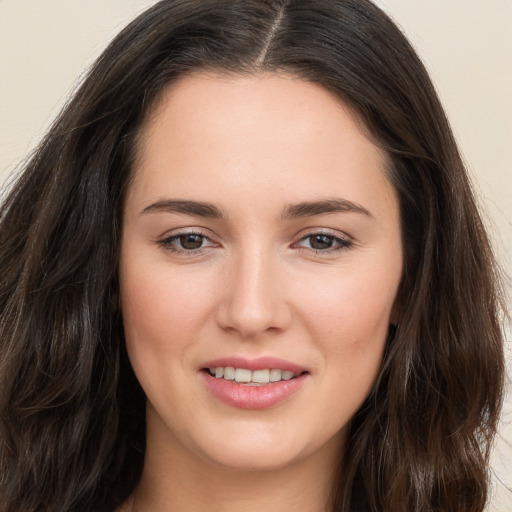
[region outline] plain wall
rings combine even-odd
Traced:
[[[415,46],[430,71],[452,124],[483,206],[499,257],[506,272],[512,273],[512,0],[379,0],[379,4],[400,24]],[[146,0],[0,0],[0,184],[38,141],[84,71],[99,54],[111,38],[132,18],[155,1]],[[512,510],[512,402],[509,394],[506,402],[501,433],[494,456],[496,493],[491,510],[505,512]],[[507,351],[511,352],[509,340]]]

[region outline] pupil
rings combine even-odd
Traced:
[[[192,250],[197,249],[201,247],[204,238],[200,235],[190,234],[180,236],[180,243],[183,248],[188,250]]]
[[[312,249],[319,249],[317,250],[330,248],[332,245],[332,237],[325,235],[314,235],[316,236],[312,236],[310,241]]]

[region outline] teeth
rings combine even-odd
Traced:
[[[270,373],[269,378],[270,382],[276,382],[280,380],[281,380],[282,372],[280,369],[271,369],[269,373]]]
[[[252,382],[259,383],[269,383],[270,379],[270,370],[266,369],[268,370],[257,370],[252,372],[252,379],[251,377]]]
[[[223,378],[226,380],[233,380],[239,383],[251,385],[262,385],[275,382],[282,380],[289,380],[299,375],[294,373],[293,372],[279,369],[268,369],[251,371],[251,370],[242,368],[224,367],[217,367],[208,369],[211,375],[217,378]]]
[[[235,371],[235,381],[241,383],[246,383],[251,381],[252,373],[250,370],[239,368],[238,367]]]
[[[235,369],[232,367],[225,367],[224,370],[224,379],[229,380],[234,380],[235,378]]]

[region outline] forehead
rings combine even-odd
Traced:
[[[191,197],[208,200],[216,191],[222,194],[222,185],[250,197],[257,191],[264,195],[277,188],[292,201],[308,199],[300,196],[327,196],[333,187],[340,191],[351,189],[356,195],[363,189],[372,190],[377,195],[391,186],[385,175],[386,155],[366,135],[355,115],[338,97],[321,86],[287,74],[233,75],[208,72],[197,72],[180,78],[166,89],[149,114],[140,138],[133,185],[140,198],[153,199],[164,192],[183,198]]]
[[[329,129],[357,132],[357,136],[367,138],[368,130],[352,109],[336,95],[320,85],[284,72],[247,74],[233,74],[211,71],[196,71],[181,77],[166,87],[150,110],[143,127],[140,150],[148,149],[147,140],[159,136],[155,133],[178,124],[181,130],[192,127],[192,131],[185,134],[200,136],[211,130],[230,134],[249,133],[260,124],[267,124],[267,128],[275,127],[274,131],[268,130],[268,141],[273,140],[277,143],[285,143],[284,132],[277,137],[277,129],[282,127],[290,129],[290,122],[294,125],[294,135],[301,133],[308,138],[320,132],[323,138]],[[332,121],[336,122],[338,126],[332,126]],[[386,158],[383,152],[380,157]]]

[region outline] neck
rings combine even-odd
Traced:
[[[206,510],[213,512],[281,512],[285,510],[289,512],[331,512],[332,508],[329,498],[333,486],[340,449],[340,443],[324,447],[321,451],[280,468],[262,469],[235,469],[226,467],[209,460],[205,460],[189,452],[182,446],[173,445],[170,450],[148,437],[143,473],[135,493],[134,512],[172,512],[176,511],[199,512]]]

